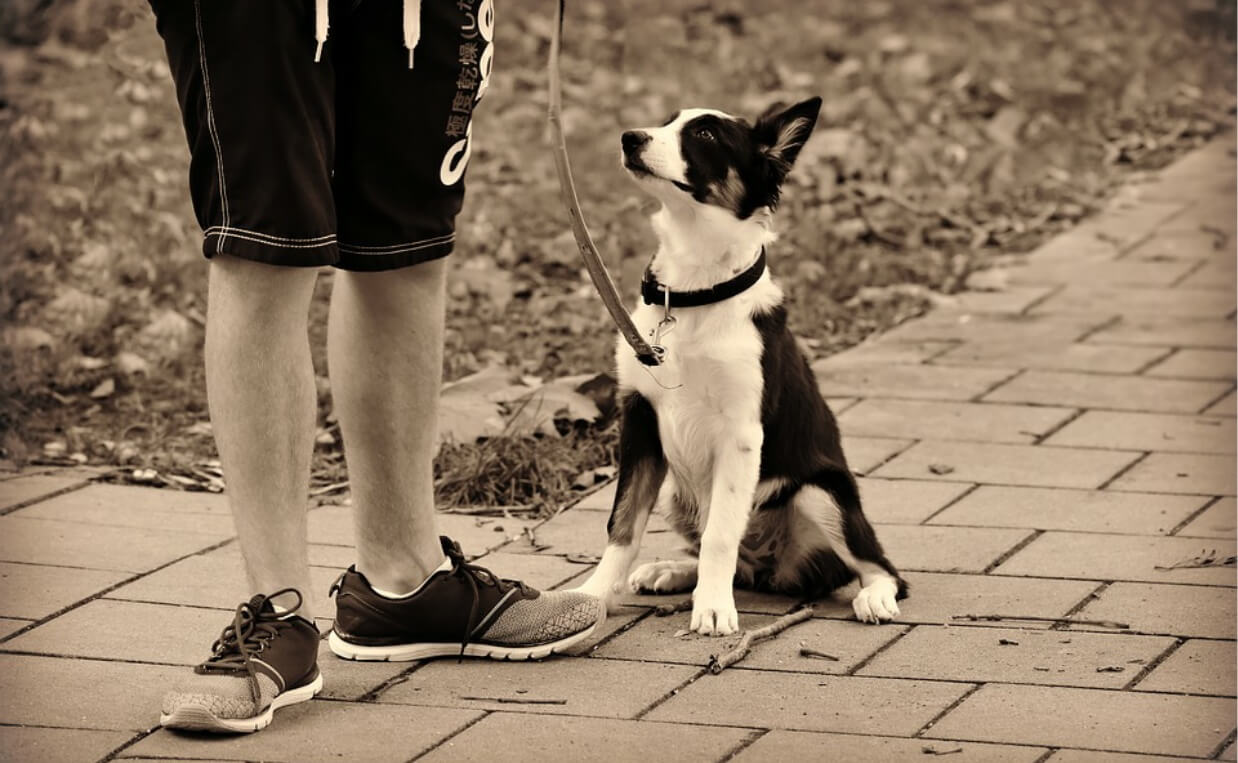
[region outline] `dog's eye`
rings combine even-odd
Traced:
[[[716,140],[716,138],[712,130],[706,127],[701,127],[694,130],[694,136],[702,140],[712,142]]]

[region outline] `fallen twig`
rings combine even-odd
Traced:
[[[659,617],[666,617],[681,612],[691,611],[692,607],[692,599],[687,599],[675,603],[663,604],[657,605],[654,610],[655,615]]]
[[[951,620],[982,621],[1021,621],[1044,622],[1055,624],[1086,625],[1119,629],[1130,629],[1129,624],[1114,621],[1102,620],[1076,619],[1065,617],[1026,616],[1016,615],[985,614],[981,615],[969,614],[951,616]]]
[[[564,560],[569,563],[584,565],[591,565],[599,563],[602,560],[596,555],[574,553],[565,555]]]
[[[839,657],[808,647],[801,647],[798,654],[802,657],[822,659],[832,661],[840,661]]]
[[[503,704],[553,705],[567,705],[567,699],[527,699],[521,698],[499,697],[467,696],[459,696],[457,699],[473,701],[493,702]]]
[[[945,750],[939,750],[930,746],[924,746],[921,750],[923,754],[930,755],[949,755],[963,752],[963,748],[959,747]]]
[[[1154,569],[1161,571],[1169,571],[1177,569],[1203,568],[1229,566],[1234,566],[1238,558],[1234,556],[1219,556],[1217,549],[1204,549],[1197,555],[1185,558],[1167,566],[1155,565]]]
[[[764,627],[750,631],[746,631],[734,649],[720,656],[712,655],[707,666],[710,673],[715,675],[719,674],[726,668],[742,660],[748,653],[753,643],[772,637],[792,626],[811,618],[813,612],[811,607],[806,607],[793,613],[784,616]]]

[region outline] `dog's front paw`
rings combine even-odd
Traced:
[[[633,593],[647,592],[654,593],[672,593],[690,590],[696,584],[696,563],[677,560],[666,560],[646,563],[639,566],[630,576],[628,580],[629,587]]]
[[[858,620],[862,622],[877,624],[892,620],[900,614],[896,599],[897,595],[897,584],[892,580],[880,579],[861,589],[852,602],[854,611]]]
[[[738,631],[738,615],[732,594],[728,591],[725,596],[704,596],[698,591],[694,599],[690,629],[703,635],[729,635]]]

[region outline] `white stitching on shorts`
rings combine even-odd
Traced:
[[[328,243],[335,240],[336,234],[332,233],[314,237],[294,238],[278,236],[248,229],[229,226],[211,226],[203,232],[208,236],[212,234],[227,235],[247,234],[251,237],[265,239],[274,244],[308,244],[313,242]]]
[[[219,243],[221,246],[225,235],[230,237],[277,248],[309,249],[329,246],[335,243],[333,239],[330,239],[315,243],[272,242],[250,235],[246,232],[238,232],[242,229],[230,228],[226,234],[216,229],[208,229],[207,237],[215,235],[220,237]],[[217,252],[223,253],[218,248]]]
[[[208,130],[215,150],[222,211],[223,229],[227,232],[230,217],[221,147],[215,122],[201,20],[201,7],[200,0],[194,0],[195,21],[198,40],[199,55],[206,103]],[[224,241],[225,231],[217,243],[217,253],[221,253]]]
[[[420,241],[384,246],[368,246],[345,244],[341,243],[338,245],[339,251],[351,254],[378,256],[390,254],[396,254],[428,248],[439,245],[449,243],[454,240],[455,234],[453,233]]]

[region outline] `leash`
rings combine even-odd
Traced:
[[[666,352],[664,347],[646,342],[625,308],[613,282],[606,270],[584,220],[573,179],[561,119],[560,51],[566,0],[558,0],[548,63],[549,96],[548,115],[553,135],[553,150],[563,202],[567,208],[572,229],[582,258],[597,292],[620,333],[634,351],[638,360],[646,366],[658,366]]]

